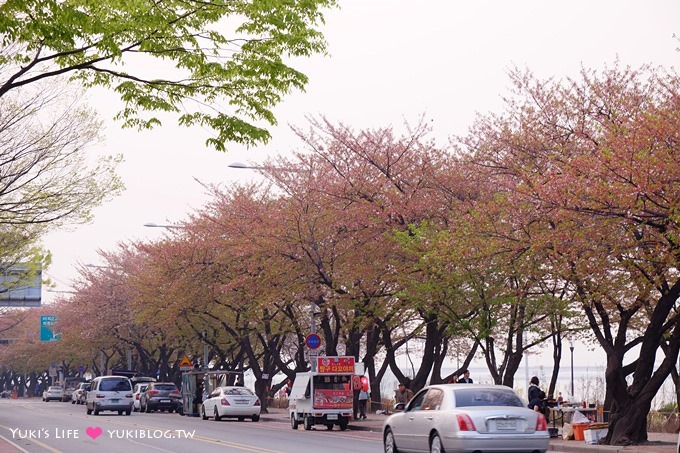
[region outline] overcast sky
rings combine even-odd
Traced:
[[[305,126],[307,115],[323,115],[356,128],[391,126],[401,130],[404,120],[415,123],[422,114],[433,121],[436,138],[443,143],[449,135],[464,134],[478,112],[483,113],[500,110],[500,98],[509,88],[508,70],[515,66],[529,69],[542,78],[576,75],[582,67],[601,69],[619,59],[622,64],[637,67],[646,63],[672,68],[680,63],[679,41],[672,35],[680,33],[680,0],[623,1],[619,0],[521,1],[340,0],[341,8],[329,12],[324,30],[331,54],[297,62],[297,67],[311,79],[305,93],[290,94],[275,111],[280,124],[272,130],[273,140],[267,145],[248,150],[234,144],[226,154],[204,148],[205,137],[168,123],[152,132],[123,131],[111,118],[119,106],[114,97],[95,93],[89,98],[106,124],[106,139],[99,151],[124,154],[125,162],[119,170],[127,188],[124,194],[96,210],[93,224],[50,234],[43,243],[53,254],[53,264],[44,274],[56,284],[55,291],[70,291],[76,264],[99,264],[97,249],[111,250],[120,241],[161,238],[163,229],[143,227],[146,222],[171,223],[181,220],[208,200],[197,179],[209,183],[225,183],[256,178],[250,171],[227,168],[229,162],[260,162],[268,156],[282,154],[300,147],[288,125]],[[43,303],[49,303],[59,294],[43,290]]]

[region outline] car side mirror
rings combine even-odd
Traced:
[[[401,412],[405,410],[406,404],[406,403],[401,402],[396,404],[395,405],[393,409],[396,412]]]

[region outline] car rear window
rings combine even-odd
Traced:
[[[487,406],[501,406],[524,407],[524,405],[520,398],[512,391],[507,391],[499,389],[483,389],[467,388],[465,389],[457,389],[454,391],[456,407]]]
[[[131,390],[131,386],[129,381],[125,379],[105,379],[100,382],[99,389],[101,391],[127,391]]]
[[[159,390],[168,390],[172,391],[173,390],[177,390],[177,387],[173,384],[157,384],[153,385],[153,388]]]
[[[225,395],[233,395],[248,396],[252,396],[253,394],[249,389],[241,387],[233,387],[229,388],[224,388],[223,390]]]

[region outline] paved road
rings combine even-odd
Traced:
[[[141,414],[135,413],[129,417],[106,412],[99,416],[86,415],[84,406],[55,402],[45,403],[38,399],[0,400],[0,453],[11,452],[75,452],[130,453],[134,451],[172,452],[184,453],[197,451],[206,452],[304,453],[311,452],[373,453],[382,451],[381,428],[386,416],[371,414],[368,420],[352,422],[348,431],[327,431],[325,427],[317,427],[314,431],[291,430],[285,409],[272,409],[256,423],[225,420],[218,422],[164,413]],[[566,453],[580,452],[621,453],[678,453],[675,446],[677,434],[651,433],[649,445],[624,447],[588,445],[581,441],[567,441],[551,438],[550,451]]]
[[[138,412],[128,416],[105,412],[98,416],[86,415],[84,406],[57,402],[45,403],[38,399],[24,400],[0,400],[0,433],[5,439],[1,445],[0,452],[58,452],[89,453],[96,451],[107,453],[129,453],[137,451],[188,453],[197,451],[209,452],[301,453],[312,452],[346,453],[350,451],[360,453],[374,453],[381,450],[380,434],[368,431],[338,431],[316,430],[311,432],[302,430],[292,430],[289,425],[278,420],[263,418],[260,422],[228,420],[217,422],[213,420],[204,421],[196,417],[183,417],[176,414],[162,413],[143,414]]]

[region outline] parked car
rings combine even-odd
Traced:
[[[52,400],[61,401],[63,397],[63,388],[60,386],[49,386],[48,389],[43,392],[42,399],[43,401],[48,402]]]
[[[73,397],[73,392],[76,390],[80,383],[86,382],[85,378],[78,376],[74,376],[70,377],[65,377],[62,383],[63,392],[62,401],[65,402],[72,401]]]
[[[149,413],[148,412],[159,410],[172,412],[178,410],[182,403],[180,391],[174,383],[170,382],[150,382],[140,397],[140,411]]]
[[[261,403],[258,397],[250,390],[241,386],[228,386],[224,387],[218,387],[214,389],[206,400],[204,400],[201,406],[201,415],[203,420],[207,420],[211,415],[217,422],[223,417],[230,417],[237,418],[241,421],[246,418],[250,418],[255,422],[259,421],[260,417]]]
[[[87,391],[89,391],[92,383],[80,383],[74,391],[72,395],[72,404],[85,404]]]
[[[500,385],[443,384],[429,386],[416,393],[408,403],[400,403],[394,408],[399,411],[386,418],[383,427],[384,452],[389,453],[401,452],[482,451],[526,451],[545,452],[549,447],[549,433],[545,415],[528,408],[511,388]]]
[[[134,384],[133,391],[133,411],[140,411],[140,399],[141,395],[146,389],[148,385],[148,381],[147,382]]]
[[[132,386],[130,381],[127,377],[121,376],[101,376],[96,378],[92,381],[91,390],[87,392],[86,401],[86,411],[88,415],[92,414],[97,415],[102,411],[117,411],[120,416],[124,411],[127,416],[131,414],[133,405]]]

